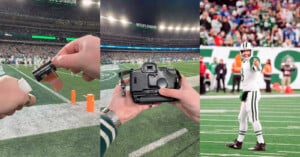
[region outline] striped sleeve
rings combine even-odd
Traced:
[[[107,117],[103,115],[101,115],[100,120],[100,153],[100,157],[103,157],[110,144],[113,142],[117,135],[117,129],[114,125],[112,121]]]

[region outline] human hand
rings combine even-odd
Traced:
[[[114,89],[111,101],[108,107],[111,110],[118,116],[122,124],[132,119],[138,115],[138,114],[147,109],[158,106],[158,104],[145,104],[141,105],[141,104],[134,103],[132,99],[131,94],[127,89],[126,92],[126,96],[122,96],[122,89],[120,85],[116,85],[116,86]],[[128,84],[130,80],[129,78],[125,79],[124,80],[125,84]]]
[[[30,106],[34,104],[35,104],[36,100],[35,96],[28,94],[20,88],[18,83],[18,79],[14,78],[10,76],[3,76],[1,77],[0,78],[0,119],[1,119],[8,115],[12,115],[16,110],[20,110],[24,107],[22,106]]]
[[[64,68],[69,69],[74,73],[78,73],[82,71],[83,72],[82,76],[84,80],[89,81],[90,81],[97,78],[98,80],[100,77],[100,38],[90,35],[86,35],[71,42],[66,45],[58,52],[56,56],[52,58],[52,63],[58,68]]]
[[[254,59],[253,64],[254,66],[258,67],[260,64],[258,60],[256,59]]]
[[[181,86],[181,88],[179,89],[174,89],[162,88],[158,91],[161,95],[178,99],[179,100],[172,103],[179,108],[187,117],[197,122],[199,122],[200,118],[200,96],[187,82],[186,78],[182,75]]]

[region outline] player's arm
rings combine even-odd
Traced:
[[[250,60],[250,66],[253,71],[261,71],[262,69],[262,68],[259,57],[252,57]]]

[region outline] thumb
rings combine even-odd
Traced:
[[[73,69],[77,67],[76,65],[79,64],[76,62],[78,62],[77,58],[77,54],[68,54],[64,55],[60,55],[56,57],[55,56],[52,60],[52,63],[58,68],[60,68]]]
[[[171,89],[165,88],[161,88],[160,90],[159,88],[159,93],[164,96],[175,98],[180,99],[180,95],[181,95],[179,90],[177,89]]]

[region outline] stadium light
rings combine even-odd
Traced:
[[[116,21],[118,21],[112,16],[108,16],[107,18],[109,22],[114,23]]]
[[[160,28],[158,29],[162,31],[166,29],[165,25],[161,24],[161,26],[160,24],[158,28]]]
[[[168,29],[170,31],[174,30],[174,27],[173,26],[169,26]]]
[[[82,4],[84,7],[88,7],[92,5],[93,4],[92,0],[83,0],[82,3]]]
[[[123,26],[125,26],[129,24],[129,21],[125,18],[123,16],[123,19],[122,17],[120,21]]]
[[[190,27],[186,26],[185,27],[181,29],[185,32],[189,30],[189,28]]]
[[[100,7],[101,4],[100,1],[96,4]]]
[[[175,31],[180,31],[181,29],[180,25],[179,27],[178,25],[176,28],[175,26]]]

